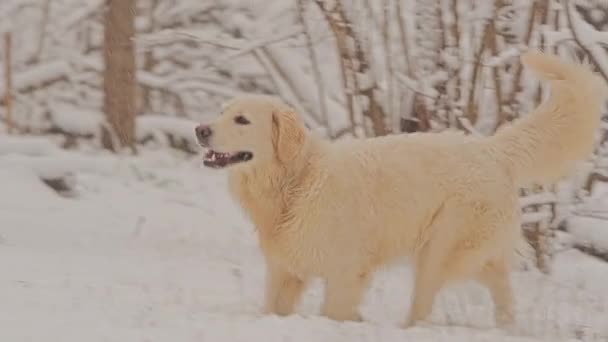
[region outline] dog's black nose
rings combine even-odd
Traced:
[[[207,125],[203,125],[201,124],[195,128],[195,132],[197,137],[200,142],[204,142],[205,141],[212,135],[212,131],[210,127]]]

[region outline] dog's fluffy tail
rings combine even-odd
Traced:
[[[605,82],[601,80],[590,70],[582,65],[564,62],[555,56],[537,52],[528,52],[521,57],[522,63],[527,67],[540,79],[548,82],[551,86],[551,94],[548,100],[532,112],[505,128],[501,129],[491,138],[492,145],[519,185],[526,185],[532,182],[547,184],[557,181],[571,170],[574,163],[590,156],[594,145],[595,134],[600,122],[602,109],[608,92]]]

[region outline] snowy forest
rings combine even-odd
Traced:
[[[595,153],[573,177],[553,187],[534,187],[520,190],[525,233],[534,253],[522,259],[519,291],[527,294],[517,310],[528,312],[552,299],[560,299],[523,320],[519,333],[532,339],[504,336],[472,327],[464,330],[385,331],[380,327],[339,327],[327,322],[289,319],[284,322],[254,318],[260,295],[262,268],[247,221],[234,215],[222,178],[200,169],[200,150],[193,132],[197,123],[217,117],[224,103],[240,93],[276,94],[296,109],[310,129],[332,140],[455,129],[474,135],[491,135],[498,127],[529,112],[543,101],[547,91],[520,65],[519,54],[534,48],[587,64],[608,82],[608,2],[600,0],[211,0],[1,0],[0,5],[0,185],[0,253],[8,256],[0,264],[11,271],[0,278],[0,302],[18,312],[0,314],[10,329],[0,334],[6,341],[39,340],[36,336],[65,333],[65,322],[80,322],[102,340],[148,340],[249,341],[251,337],[299,340],[449,340],[456,335],[464,340],[520,341],[563,340],[607,341],[608,293],[604,287],[608,277],[608,110],[598,137]],[[490,312],[474,298],[462,303],[446,295],[437,321],[464,321],[459,309],[482,318]],[[377,312],[397,299],[385,293],[368,306]],[[106,252],[117,253],[114,262],[99,257]],[[73,334],[75,341],[87,335],[84,327]],[[161,263],[164,269],[152,269],[147,258]],[[23,332],[35,320],[42,328]],[[222,289],[208,282],[223,278]],[[386,275],[394,283],[404,276]],[[108,315],[108,324],[94,325]],[[543,289],[545,278],[555,283]],[[104,270],[105,277],[88,268]],[[188,323],[179,323],[188,314]]]

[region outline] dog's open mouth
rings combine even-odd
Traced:
[[[204,157],[203,164],[208,167],[215,168],[223,168],[230,165],[251,160],[253,158],[253,154],[250,152],[243,151],[231,153],[220,152],[212,150],[208,150]]]

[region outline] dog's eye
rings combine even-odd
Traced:
[[[250,121],[246,118],[243,116],[238,116],[234,118],[235,123],[242,125],[250,124]]]

